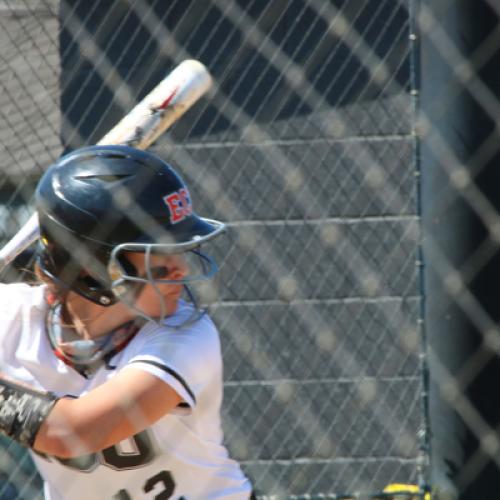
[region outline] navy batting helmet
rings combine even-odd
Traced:
[[[110,305],[119,300],[113,283],[116,278],[110,270],[113,261],[127,274],[133,275],[134,271],[122,256],[121,251],[179,253],[194,250],[201,244],[220,234],[224,229],[223,223],[198,216],[193,210],[191,198],[186,184],[171,166],[153,154],[125,146],[93,146],[77,150],[61,158],[47,170],[39,182],[36,192],[36,203],[41,233],[38,263],[42,271],[57,283],[101,305]]]

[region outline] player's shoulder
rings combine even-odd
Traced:
[[[4,311],[10,312],[12,313],[18,309],[32,308],[41,309],[45,307],[45,286],[41,285],[32,285],[25,283],[14,283],[10,284],[0,283],[0,308]]]
[[[221,346],[217,329],[208,314],[201,315],[188,304],[182,303],[174,315],[167,317],[163,323],[151,321],[145,324],[125,349],[117,363],[120,368],[133,363],[136,368],[141,366],[148,371],[152,371],[169,384],[175,386],[179,380],[185,381],[195,395],[209,384],[219,384],[221,380],[222,364]]]
[[[218,335],[218,331],[208,312],[198,310],[190,303],[183,301],[179,301],[178,307],[174,314],[168,317],[161,323],[156,323],[156,328],[183,335],[199,335],[203,334],[210,335]]]
[[[196,346],[200,350],[213,348],[217,350],[220,349],[219,331],[207,312],[201,314],[192,307],[192,305],[182,301],[173,315],[167,318],[161,323],[151,321],[145,324],[141,329],[136,337],[137,343],[151,343],[155,342],[179,346],[184,345]]]
[[[44,312],[46,307],[44,297],[43,288],[21,283],[14,284],[0,284],[0,341],[2,349],[2,357],[4,361],[7,352],[12,352],[19,340],[22,331],[31,332],[43,323]],[[29,344],[31,340],[26,343]]]

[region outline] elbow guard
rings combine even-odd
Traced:
[[[0,378],[0,431],[10,438],[27,447],[32,447],[39,429],[45,419],[58,399],[54,394],[35,390],[24,385],[13,381]]]

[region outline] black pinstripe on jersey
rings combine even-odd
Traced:
[[[193,392],[185,380],[175,371],[171,368],[165,365],[155,361],[144,359],[135,359],[129,364],[136,363],[145,363],[150,364],[166,372],[175,378],[184,388],[196,404],[196,398]]]

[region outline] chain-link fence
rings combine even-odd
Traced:
[[[216,256],[221,266],[211,313],[221,332],[225,366],[224,439],[262,497],[327,498],[358,492],[380,492],[389,483],[425,484],[428,458],[422,306],[417,121],[417,73],[416,0],[207,0],[92,0],[0,0],[1,139],[0,230],[4,242],[16,232],[32,210],[34,187],[42,171],[63,152],[98,140],[175,65],[187,58],[202,60],[214,77],[214,89],[151,148],[179,168],[191,187],[196,211],[228,222],[229,234],[217,247]],[[2,455],[3,484],[0,498],[37,498],[41,484],[24,452],[10,442]],[[5,279],[15,279],[13,269]]]

